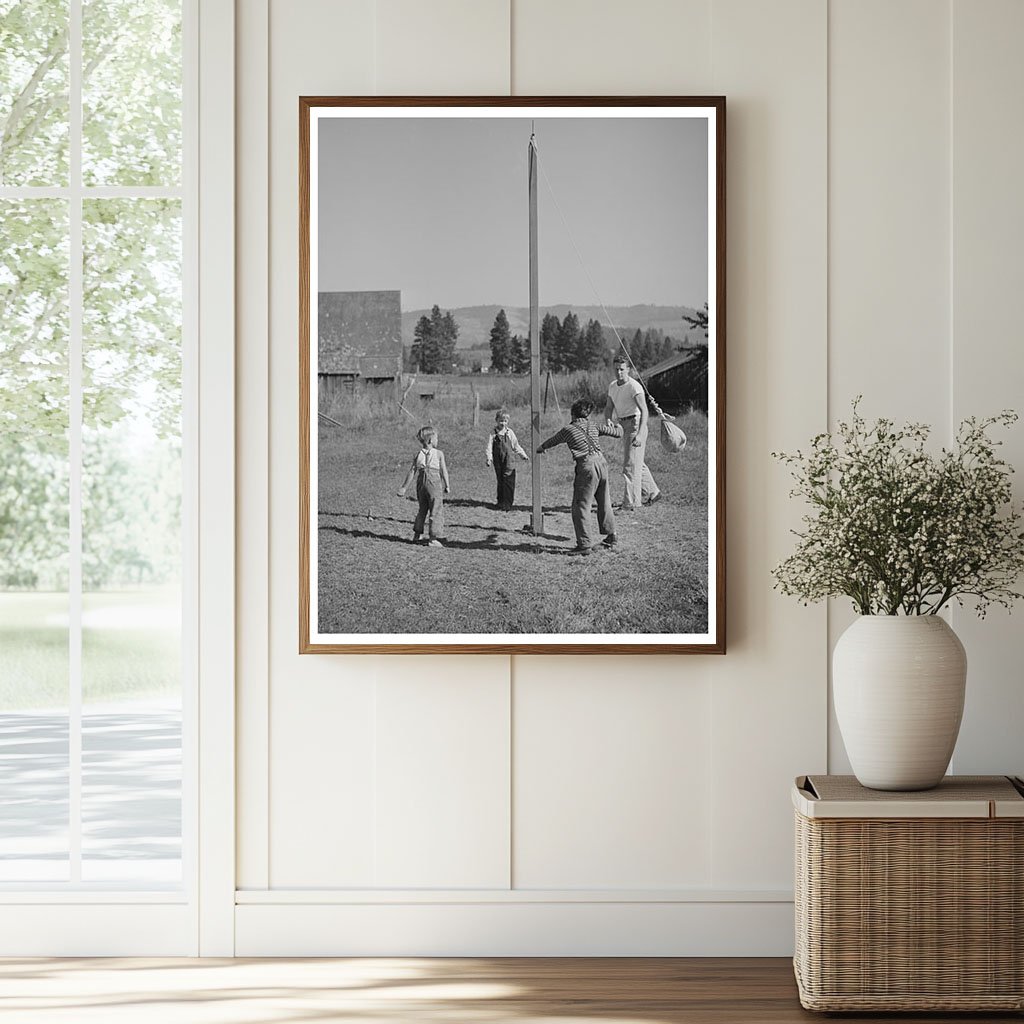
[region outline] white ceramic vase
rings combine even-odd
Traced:
[[[863,786],[881,790],[921,790],[937,786],[946,772],[955,745],[963,713],[967,662],[963,646],[949,625],[936,615],[900,616],[860,616],[840,638],[833,653],[833,694],[837,718],[854,773]]]

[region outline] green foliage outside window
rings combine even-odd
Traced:
[[[90,198],[82,206],[83,248],[82,281],[83,570],[85,587],[172,582],[179,576],[181,408],[181,211],[178,199]],[[69,439],[69,200],[62,197],[0,200],[0,587],[59,589],[67,586]],[[84,0],[82,10],[82,179],[85,186],[101,185],[178,187],[181,182],[181,0]],[[68,0],[0,0],[0,185],[65,188],[69,185]]]
[[[0,0],[0,184],[7,186],[43,186],[66,185],[68,177],[69,100],[68,19],[68,0]]]

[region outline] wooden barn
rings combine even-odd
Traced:
[[[342,390],[352,390],[360,383],[379,385],[398,383],[402,374],[403,351],[401,335],[401,292],[397,290],[371,291],[320,292],[318,296],[318,388],[320,404],[329,403]]]
[[[692,409],[699,409],[707,414],[708,409],[708,350],[706,346],[691,346],[681,350],[669,358],[644,371],[643,377],[651,394],[666,412],[674,414]]]

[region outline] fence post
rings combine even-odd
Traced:
[[[480,396],[475,386],[471,383],[471,387],[474,399],[473,422],[473,427],[475,428],[479,426],[480,407]]]
[[[414,373],[410,378],[408,383],[402,392],[398,405],[399,412],[405,409],[405,403],[407,398],[415,383],[416,376]]]

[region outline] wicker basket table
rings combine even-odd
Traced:
[[[1024,783],[1007,777],[948,777],[934,790],[908,793],[867,790],[849,776],[798,777],[792,793],[796,812],[795,971],[802,1006],[818,1011],[969,1010],[974,1011],[1024,1009]]]

